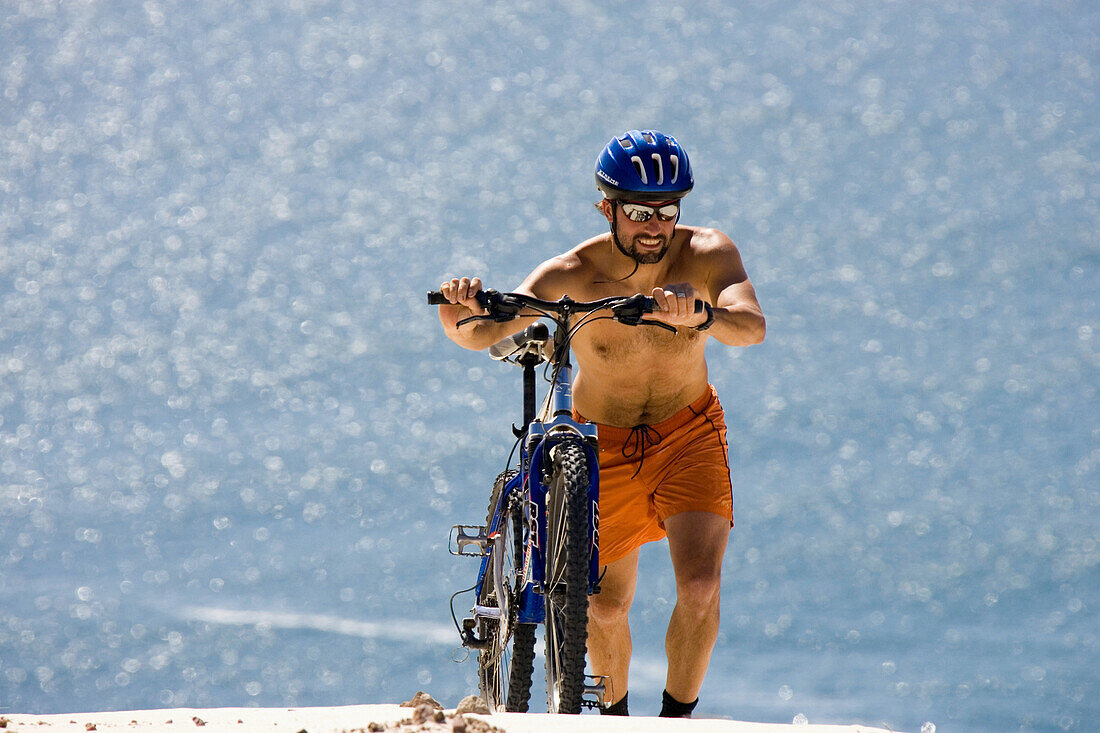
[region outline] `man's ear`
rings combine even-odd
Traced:
[[[612,201],[605,198],[595,204],[596,208],[599,209],[608,221],[610,224],[613,220],[614,212],[614,205]]]

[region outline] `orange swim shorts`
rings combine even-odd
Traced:
[[[599,444],[599,550],[601,566],[625,557],[643,544],[665,538],[664,519],[684,511],[706,511],[726,517],[733,527],[733,503],[724,414],[713,386],[709,386],[704,394],[668,419],[657,424],[627,428],[597,424]]]

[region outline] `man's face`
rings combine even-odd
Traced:
[[[661,215],[650,215],[647,221],[639,222],[632,220],[623,209],[631,204],[639,204],[656,209],[677,202],[661,201],[643,201],[633,202],[621,201],[613,206],[618,241],[616,243],[621,252],[641,264],[654,264],[660,262],[665,255],[670,245],[674,231],[678,214],[666,222]]]

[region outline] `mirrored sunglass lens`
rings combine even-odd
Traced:
[[[644,222],[649,220],[653,215],[655,210],[651,207],[638,204],[624,204],[622,208],[624,213],[631,221],[638,222]]]
[[[656,213],[659,219],[663,221],[670,221],[676,218],[679,212],[679,203],[676,202],[657,207],[633,203],[623,204],[622,208],[624,213],[631,221],[638,222],[646,222]]]

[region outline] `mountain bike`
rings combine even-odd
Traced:
[[[489,348],[492,358],[513,363],[523,368],[523,423],[512,430],[517,440],[508,464],[519,448],[517,464],[502,471],[493,484],[485,525],[455,525],[450,538],[451,553],[482,558],[474,591],[476,602],[459,629],[463,646],[478,651],[479,689],[491,711],[527,712],[530,697],[537,625],[544,625],[547,708],[550,713],[576,713],[603,703],[608,679],[585,674],[588,596],[599,591],[598,438],[595,424],[578,422],[573,416],[570,342],[579,329],[596,320],[610,319],[630,326],[653,325],[676,332],[674,327],[642,317],[659,309],[655,301],[643,294],[578,303],[567,296],[557,301],[544,301],[522,294],[484,290],[476,296],[487,314],[468,317],[458,325],[477,320],[508,321],[518,318],[547,318],[555,330],[540,321]],[[541,409],[536,408],[536,369],[546,363],[549,387]],[[448,304],[441,292],[429,292],[429,305]],[[696,301],[696,313],[701,311],[703,301]]]

